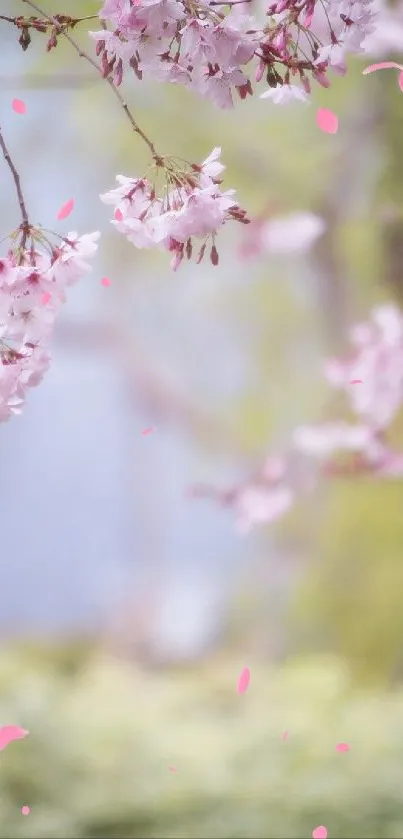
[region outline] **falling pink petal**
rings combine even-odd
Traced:
[[[155,430],[153,427],[148,428],[144,429],[143,428],[142,435],[145,436],[151,433]]]
[[[284,731],[282,735],[281,739],[284,740],[286,739],[288,735],[288,731]]]
[[[74,199],[71,199],[65,203],[58,212],[57,217],[58,220],[62,220],[69,216],[73,209],[74,205]]]
[[[122,221],[123,217],[123,215],[120,209],[118,208],[117,208],[114,213],[114,216],[117,221]]]
[[[105,278],[102,278],[101,283],[104,287],[108,287],[111,285],[111,281],[107,277],[103,277]]]
[[[46,305],[51,299],[51,294],[48,292],[44,292],[41,299],[41,303],[44,305]]]
[[[336,749],[339,752],[348,752],[350,748],[350,746],[346,743],[345,743],[342,742],[337,744]]]
[[[178,771],[177,770],[174,766],[169,766],[169,771],[174,773]]]
[[[328,832],[326,827],[322,825],[323,826],[319,826],[313,830],[312,835],[313,839],[327,839]]]
[[[24,816],[29,815],[30,811],[30,808],[27,806],[25,805],[21,807],[21,812]]]
[[[398,78],[398,82],[400,90],[403,92],[403,72],[402,70],[399,74]]]
[[[319,108],[316,115],[316,121],[318,126],[322,131],[326,133],[333,134],[337,133],[339,121],[337,116],[331,111],[327,109],[323,108]]]
[[[363,381],[359,379],[355,379],[350,381],[350,384],[363,384]]]
[[[363,76],[374,72],[378,70],[387,69],[398,69],[403,71],[403,66],[395,62],[391,61],[385,61],[387,62],[382,62],[370,65],[363,70]]]
[[[26,106],[24,102],[22,100],[15,98],[12,102],[12,108],[16,113],[23,114],[26,112]]]
[[[28,731],[24,729],[14,725],[8,725],[0,728],[0,751],[4,749],[8,744],[14,740],[24,739],[29,733]]]
[[[239,678],[238,683],[238,693],[241,694],[245,693],[249,685],[250,679],[250,671],[248,668],[244,668]]]

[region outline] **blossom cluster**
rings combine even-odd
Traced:
[[[401,470],[403,458],[389,449],[386,440],[386,433],[403,404],[403,316],[394,305],[384,305],[375,308],[368,323],[355,325],[350,334],[352,353],[344,359],[330,359],[324,365],[324,375],[330,386],[343,392],[347,398],[349,409],[358,422],[354,424],[345,422],[300,428],[295,432],[294,441],[297,447],[308,454],[325,460],[337,452],[355,452],[355,466],[386,474],[396,474],[396,470]]]
[[[225,167],[219,160],[221,149],[217,147],[201,165],[189,164],[187,170],[177,166],[172,159],[164,159],[157,168],[163,167],[165,172],[165,190],[162,196],[157,196],[155,184],[146,178],[131,179],[121,175],[117,176],[119,187],[102,195],[100,200],[115,207],[113,223],[137,248],[149,248],[157,244],[172,254],[172,268],[176,271],[185,256],[190,259],[193,252],[193,239],[200,239],[202,243],[196,257],[197,262],[202,261],[208,242],[211,246],[210,258],[213,265],[217,265],[219,260],[215,237],[221,227],[230,219],[245,224],[249,223],[245,213],[234,200],[235,190],[220,191],[219,187],[221,183],[220,176]]]
[[[159,81],[180,84],[211,100],[220,108],[233,107],[235,92],[242,100],[253,93],[252,80],[258,85],[263,79],[267,86],[261,95],[276,102],[286,102],[292,99],[306,100],[311,90],[311,80],[329,87],[328,70],[343,75],[346,70],[345,55],[362,51],[364,41],[374,30],[375,8],[371,0],[268,0],[263,20],[259,22],[236,5],[200,0],[106,0],[98,14],[106,28],[90,33],[95,42],[105,76],[111,75],[115,85],[120,85],[126,71],[132,69],[140,80],[146,74]]]
[[[32,229],[31,248],[10,249],[7,255],[0,260],[0,421],[7,420],[11,414],[20,414],[27,388],[38,385],[42,380],[51,360],[50,345],[56,317],[65,298],[65,289],[90,269],[87,258],[95,253],[100,233],[96,232],[79,237],[76,232],[69,233],[58,247],[53,247],[42,231]],[[36,248],[34,238],[42,244],[41,251]]]
[[[355,325],[350,334],[352,352],[344,359],[329,359],[324,366],[324,375],[330,386],[343,392],[347,398],[349,411],[355,418],[355,423],[342,420],[309,426],[300,426],[295,430],[288,453],[280,457],[271,456],[259,472],[235,487],[220,491],[209,487],[195,488],[195,495],[213,498],[223,505],[234,509],[239,530],[246,533],[254,523],[270,522],[282,517],[292,506],[298,494],[312,488],[312,480],[300,480],[297,469],[298,456],[304,455],[319,461],[320,469],[312,471],[313,481],[322,475],[329,477],[363,475],[377,477],[394,478],[403,476],[403,453],[395,450],[388,439],[388,431],[403,404],[403,315],[392,303],[373,308],[369,322]]]
[[[207,485],[198,485],[191,488],[190,493],[192,497],[205,498],[211,498],[222,506],[234,510],[237,530],[242,534],[248,533],[254,525],[272,522],[286,513],[291,507],[295,498],[295,492],[290,486],[290,476],[286,458],[282,456],[273,456],[268,458],[260,469],[249,479],[225,490],[219,490]]]

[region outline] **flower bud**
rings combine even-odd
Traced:
[[[219,257],[218,252],[215,245],[213,245],[211,249],[210,255],[210,259],[213,266],[217,266],[219,262]]]

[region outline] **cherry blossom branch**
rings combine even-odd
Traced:
[[[395,449],[389,438],[388,432],[403,404],[403,314],[392,304],[384,304],[373,309],[368,322],[354,325],[350,333],[351,352],[343,359],[328,359],[324,366],[324,373],[329,385],[347,395],[350,411],[355,417],[355,423],[337,420],[296,428],[287,451],[280,457],[270,457],[247,479],[224,489],[201,485],[192,487],[189,492],[192,497],[209,498],[235,510],[238,525],[244,533],[254,524],[273,521],[287,513],[297,497],[313,490],[321,478],[335,479],[358,478],[403,479],[403,452]]]
[[[24,249],[30,229],[30,224],[26,207],[21,187],[20,178],[15,166],[11,158],[3,137],[0,126],[0,146],[2,150],[4,158],[10,169],[13,177],[17,194],[22,217],[22,223],[20,228],[22,232],[21,249]]]
[[[25,18],[23,16],[11,17],[0,15],[0,19],[13,24],[19,28],[34,28],[40,31],[39,27],[47,27],[54,22],[49,19],[41,20],[33,17]],[[54,16],[64,25],[73,27],[79,23],[85,21],[98,19],[98,15],[90,15],[73,19],[70,15],[60,15],[58,14]],[[247,2],[250,0],[242,0],[242,2]]]
[[[13,24],[21,33],[20,37],[18,42],[25,53],[31,43],[31,38],[29,30],[33,29],[38,32],[46,33],[50,26],[54,24],[49,20],[41,20],[33,16],[27,18],[20,16],[13,18],[4,15],[0,15],[0,19]],[[58,14],[54,16],[65,29],[74,28],[79,22],[96,19],[98,15],[91,15],[79,18],[73,18],[67,15]],[[53,34],[48,44],[48,51],[54,46],[56,46],[56,40]]]
[[[105,78],[124,111],[131,125],[133,130],[147,145],[151,153],[156,164],[161,167],[163,161],[163,157],[157,153],[153,143],[147,136],[135,120],[122,96],[109,76],[105,76],[101,67],[90,55],[83,50],[79,44],[75,41],[54,16],[48,15],[31,0],[21,0],[53,24],[57,30],[73,47],[81,58],[83,58],[99,73],[102,78]]]

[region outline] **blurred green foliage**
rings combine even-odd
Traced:
[[[173,837],[245,839],[252,836],[260,839],[310,837],[317,824],[327,825],[330,839],[397,839],[403,835],[403,815],[401,801],[403,738],[403,691],[380,696],[372,691],[353,691],[346,667],[336,658],[294,660],[277,671],[258,661],[247,661],[252,677],[247,693],[239,697],[235,689],[244,661],[220,657],[194,669],[147,673],[94,652],[78,659],[75,672],[66,673],[64,652],[58,661],[36,655],[30,650],[15,652],[4,648],[0,657],[0,714],[3,724],[21,724],[31,732],[25,740],[10,743],[0,758],[1,807],[1,837],[68,837],[72,839]],[[338,741],[351,745],[348,753],[336,752]],[[20,813],[24,803],[32,808],[29,817]]]

